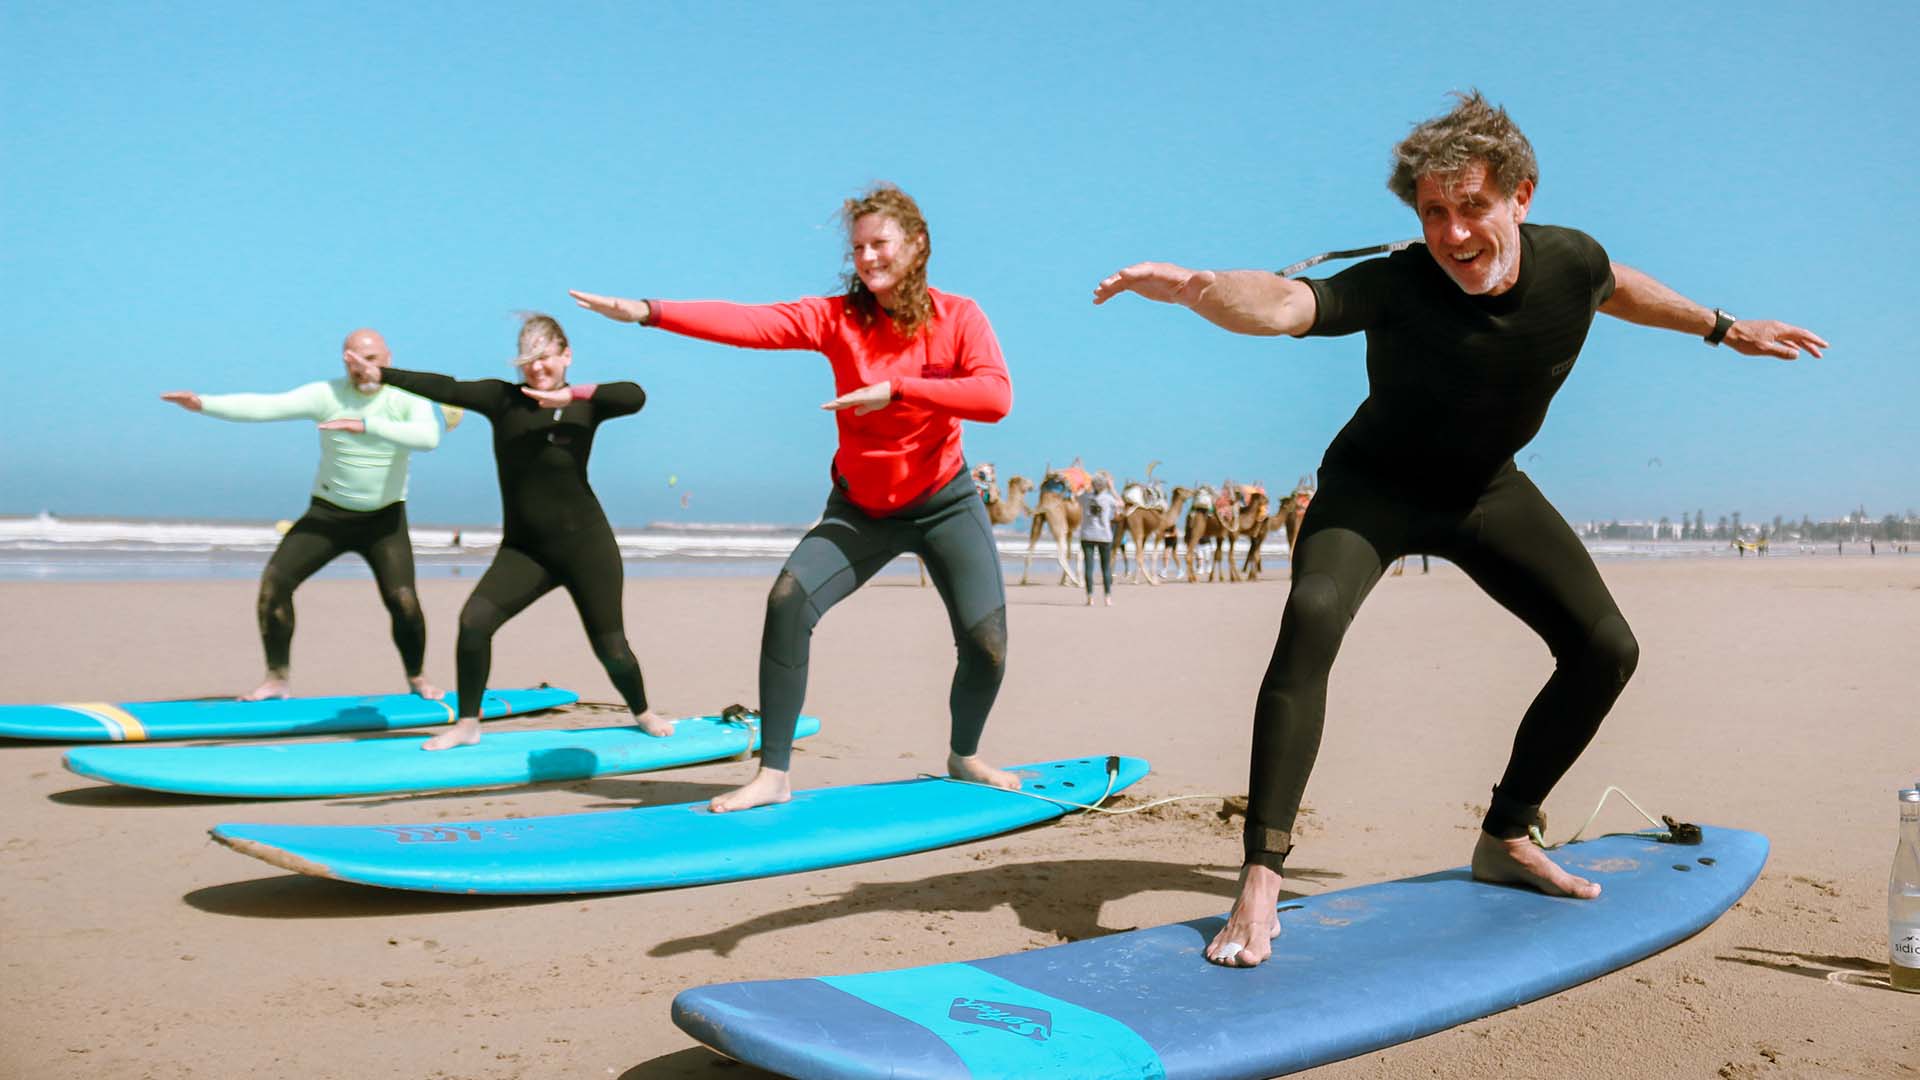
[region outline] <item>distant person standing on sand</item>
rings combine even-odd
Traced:
[[[160,397],[195,412],[231,421],[312,420],[318,424],[322,452],[307,511],[285,534],[262,574],[256,610],[267,664],[264,681],[240,700],[284,699],[290,694],[290,648],[295,625],[293,595],[300,584],[342,553],[358,553],[368,562],[391,620],[391,630],[411,691],[430,700],[444,696],[422,674],[427,630],[415,587],[415,568],[405,509],[410,451],[432,451],[440,439],[439,426],[427,401],[355,373],[381,369],[390,364],[390,352],[382,336],[369,328],[352,331],[343,344],[344,377],[306,384],[286,393],[203,395],[188,391],[167,392]]]
[[[1080,533],[1081,537],[1087,606],[1093,606],[1093,567],[1097,555],[1100,567],[1104,600],[1107,607],[1112,605],[1114,522],[1121,503],[1112,490],[1112,483],[1104,472],[1094,473],[1089,489],[1078,496],[1082,512]]]
[[[490,671],[492,638],[500,626],[557,586],[568,590],[595,653],[642,731],[661,738],[673,734],[674,723],[649,709],[640,666],[626,639],[623,616],[623,568],[615,536],[588,481],[588,462],[595,432],[601,422],[639,412],[646,393],[635,383],[569,384],[565,378],[572,358],[566,334],[553,318],[535,313],[524,318],[514,362],[526,380],[518,385],[495,379],[459,381],[440,374],[386,369],[374,377],[442,403],[480,413],[490,419],[503,509],[503,532],[495,557],[463,607],[456,649],[459,715],[456,727],[426,742],[424,749],[439,750],[478,743],[480,705]]]
[[[978,743],[1002,680],[1006,651],[1005,591],[989,517],[963,459],[961,421],[998,422],[1011,406],[1010,380],[995,334],[975,301],[927,286],[930,234],[917,204],[898,188],[882,185],[842,205],[852,265],[843,294],[769,305],[624,299],[573,291],[578,305],[609,317],[733,346],[817,351],[829,358],[837,397],[821,406],[835,413],[840,442],[831,467],[832,486],[821,520],[795,547],[771,588],[763,633],[759,681],[763,739],[761,767],[750,783],[710,800],[713,811],[732,811],[789,800],[791,738],[805,694],[812,630],[824,613],[905,552],[920,555],[946,607],[959,658],[950,694],[949,774],[957,778],[1014,789],[1019,779],[979,758]]]
[[[1600,886],[1562,870],[1528,840],[1541,803],[1585,747],[1636,667],[1639,647],[1581,542],[1512,458],[1534,436],[1579,353],[1595,314],[1694,335],[1747,355],[1792,359],[1827,347],[1817,334],[1779,322],[1747,320],[1691,302],[1645,274],[1614,261],[1584,232],[1524,223],[1539,176],[1531,145],[1506,114],[1474,92],[1449,113],[1421,124],[1397,147],[1389,188],[1418,214],[1426,242],[1320,280],[1293,280],[1263,271],[1196,271],[1161,262],[1131,265],[1098,284],[1096,305],[1124,292],[1183,306],[1233,332],[1254,335],[1367,335],[1368,396],[1328,449],[1293,559],[1292,582],[1275,651],[1256,700],[1241,891],[1227,923],[1205,950],[1209,961],[1234,966],[1255,966],[1270,956],[1283,859],[1322,733],[1329,672],[1346,629],[1389,563],[1409,551],[1444,556],[1546,640],[1558,667],[1520,722],[1507,770],[1495,788],[1471,860],[1476,879],[1525,884],[1553,895],[1595,898]]]

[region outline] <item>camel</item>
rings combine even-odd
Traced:
[[[1266,513],[1270,497],[1260,485],[1243,486],[1236,490],[1235,520],[1225,534],[1226,548],[1224,557],[1230,573],[1235,570],[1235,548],[1238,540],[1242,535],[1250,538],[1250,544],[1258,542],[1251,540],[1258,533],[1262,540],[1270,522]],[[1240,580],[1240,575],[1234,573],[1233,580]],[[1219,545],[1216,540],[1216,554]]]
[[[1255,527],[1252,543],[1247,554],[1243,571],[1250,580],[1257,580],[1263,565],[1262,555],[1263,545],[1274,523],[1280,523],[1286,537],[1290,558],[1307,506],[1315,490],[1304,476],[1295,489],[1275,506],[1275,513]]]
[[[1143,580],[1150,585],[1158,585],[1165,568],[1159,575],[1148,567],[1150,541],[1168,532],[1169,527],[1181,520],[1182,507],[1193,494],[1192,489],[1176,485],[1166,506],[1158,508],[1137,505],[1129,509],[1122,522],[1126,537],[1130,538],[1137,553],[1132,580],[1137,583]]]
[[[1000,496],[992,463],[985,463],[974,470],[975,483],[986,503],[989,518],[992,525],[1005,525],[1016,521],[1020,514],[1028,511],[1025,494],[1033,489],[1032,482],[1019,475],[1011,476],[1006,485],[1006,496]]]
[[[1239,569],[1233,562],[1230,541],[1253,528],[1255,521],[1265,514],[1267,499],[1264,492],[1257,491],[1243,504],[1237,497],[1237,487],[1229,482],[1221,489],[1228,495],[1224,500],[1213,494],[1213,489],[1202,486],[1195,494],[1195,505],[1186,517],[1187,571],[1189,581],[1197,583],[1201,578],[1195,564],[1198,548],[1212,541],[1212,566],[1206,577],[1209,581],[1220,580],[1222,543],[1228,543],[1225,565],[1229,581],[1240,581]]]
[[[1031,515],[1029,542],[1020,585],[1028,585],[1032,558],[1043,527],[1050,531],[1056,543],[1056,558],[1062,570],[1061,584],[1080,587],[1081,579],[1070,558],[1070,539],[1080,526],[1081,509],[1074,486],[1073,472],[1085,478],[1085,470],[1080,467],[1080,459],[1076,457],[1074,463],[1065,470],[1058,471],[1047,469],[1041,484],[1038,502]]]

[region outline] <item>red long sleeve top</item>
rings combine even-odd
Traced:
[[[891,383],[894,402],[863,416],[848,408],[835,413],[840,443],[833,464],[853,503],[876,516],[889,515],[922,499],[963,468],[960,420],[997,422],[1011,410],[1011,386],[1003,356],[986,316],[971,299],[929,289],[933,310],[930,321],[910,339],[902,337],[884,315],[863,328],[841,297],[811,297],[788,303],[745,305],[714,301],[649,301],[651,326],[696,338],[745,348],[818,350],[832,363],[836,396],[885,380]]]

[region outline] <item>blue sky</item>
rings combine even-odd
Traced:
[[[919,199],[932,225],[934,284],[978,299],[997,328],[1015,380],[1016,409],[1001,425],[968,427],[969,457],[1021,473],[1073,458],[1135,476],[1154,458],[1174,482],[1227,477],[1284,486],[1310,469],[1366,392],[1360,338],[1299,342],[1231,337],[1183,311],[1127,298],[1092,308],[1094,282],[1122,264],[1150,257],[1212,267],[1277,267],[1314,252],[1414,236],[1417,222],[1383,187],[1392,142],[1471,85],[1507,106],[1535,143],[1544,173],[1531,220],[1582,227],[1611,252],[1706,304],[1807,325],[1833,342],[1827,359],[1782,365],[1602,318],[1524,465],[1568,517],[1841,515],[1863,503],[1874,516],[1920,506],[1920,431],[1907,247],[1920,233],[1920,9],[1900,4],[1645,5],[1610,13],[1402,4],[953,4],[52,4],[0,5],[9,62],[0,82],[0,313],[16,344],[13,410],[0,435],[0,513],[280,518],[301,510],[317,447],[305,425],[226,425],[158,402],[162,390],[275,390],[338,373],[338,340],[359,324],[383,330],[400,364],[472,377],[505,375],[519,308],[556,313],[574,337],[576,381],[640,380],[652,398],[645,413],[602,429],[592,478],[616,524],[662,519],[808,521],[819,510],[833,443],[827,363],[815,354],[742,352],[601,321],[570,307],[568,287],[622,295],[772,301],[835,290],[843,260],[834,208],[874,179],[896,181]],[[415,462],[414,520],[489,523],[499,514],[485,422],[477,419]]]

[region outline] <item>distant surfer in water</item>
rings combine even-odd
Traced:
[[[284,393],[203,395],[188,391],[171,391],[160,396],[193,412],[233,421],[311,420],[318,423],[322,454],[307,512],[289,528],[263,571],[256,607],[266,661],[265,680],[239,700],[283,699],[290,695],[290,648],[295,625],[293,595],[299,585],[342,553],[359,553],[368,563],[391,619],[392,633],[412,692],[433,700],[444,695],[422,674],[427,630],[415,587],[415,568],[405,509],[410,451],[430,451],[438,445],[439,427],[429,403],[412,394],[385,388],[365,374],[390,364],[390,352],[382,336],[369,328],[351,332],[342,346],[347,376],[308,384]]]
[[[945,605],[959,656],[950,694],[949,774],[957,778],[1015,789],[1019,778],[980,759],[977,745],[1003,677],[1007,642],[1004,586],[990,523],[963,456],[961,421],[998,422],[1011,408],[1010,380],[995,334],[975,301],[927,286],[930,234],[917,204],[898,188],[882,185],[842,205],[852,265],[843,294],[769,305],[623,299],[573,291],[578,305],[609,317],[733,346],[818,351],[828,356],[838,396],[821,407],[835,413],[840,443],[831,468],[832,487],[821,520],[799,543],[776,578],[767,603],[759,675],[763,749],[760,769],[749,783],[710,800],[717,813],[789,800],[791,743],[806,689],[811,633],[822,615],[903,553],[920,555]]]
[[[432,400],[485,415],[490,420],[503,508],[503,534],[497,554],[461,610],[456,651],[459,711],[456,727],[427,741],[425,750],[440,750],[479,742],[480,705],[490,670],[492,638],[500,626],[554,588],[566,588],[575,605],[594,651],[642,731],[661,738],[673,734],[674,721],[657,715],[648,705],[640,666],[625,637],[623,614],[623,568],[615,536],[588,481],[588,463],[595,431],[601,422],[639,412],[647,396],[636,383],[568,384],[571,349],[561,325],[547,315],[533,314],[524,318],[514,362],[525,379],[519,385],[495,379],[460,381],[443,375],[386,368],[372,376]]]
[[[1350,621],[1387,566],[1406,553],[1446,557],[1546,641],[1557,667],[1520,722],[1509,763],[1493,793],[1470,863],[1476,879],[1524,884],[1554,895],[1595,898],[1600,886],[1562,870],[1528,839],[1541,803],[1586,746],[1635,668],[1640,648],[1582,544],[1512,458],[1539,430],[1551,399],[1575,363],[1596,311],[1642,325],[1697,335],[1746,355],[1794,359],[1804,351],[1818,358],[1827,342],[1806,330],[1775,321],[1747,320],[1696,303],[1610,257],[1590,236],[1569,228],[1524,224],[1539,176],[1533,150],[1506,113],[1474,92],[1447,114],[1420,124],[1398,146],[1388,187],[1418,215],[1426,243],[1361,263],[1327,279],[1297,280],[1262,271],[1197,271],[1155,261],[1129,266],[1098,283],[1096,305],[1124,292],[1186,307],[1232,332],[1254,335],[1366,335],[1369,394],[1327,451],[1294,554],[1291,585],[1275,650],[1255,703],[1244,861],[1237,904],[1205,952],[1214,963],[1253,967],[1270,956],[1283,859],[1322,732],[1329,671]]]

